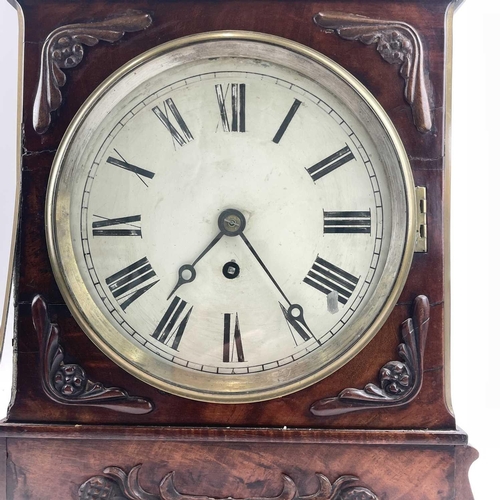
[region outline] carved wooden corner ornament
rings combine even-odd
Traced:
[[[389,408],[405,405],[414,399],[420,391],[423,378],[423,355],[427,334],[430,311],[429,301],[426,296],[420,295],[415,299],[413,317],[404,321],[401,327],[403,341],[398,347],[398,354],[403,361],[391,361],[382,367],[379,373],[380,381],[379,386],[371,383],[367,384],[364,389],[346,388],[338,396],[323,399],[316,402],[310,408],[311,413],[316,416],[334,416],[355,411],[380,408]]]
[[[123,470],[117,467],[109,467],[105,469],[102,476],[94,476],[81,485],[78,492],[80,500],[90,500],[98,498],[121,500],[127,499],[134,500],[215,500],[213,497],[190,495],[179,493],[174,484],[174,472],[167,474],[161,481],[158,487],[159,495],[152,494],[143,490],[139,483],[139,471],[143,465],[135,465],[128,474]],[[311,495],[303,496],[298,493],[296,485],[290,477],[283,475],[284,486],[280,496],[272,497],[268,500],[378,500],[377,496],[368,488],[353,484],[359,481],[357,477],[349,475],[339,477],[333,484],[323,474],[316,474],[319,484],[317,492]],[[233,497],[218,500],[233,500]],[[258,500],[265,500],[263,497]]]
[[[318,26],[326,30],[335,32],[342,38],[349,40],[357,40],[367,45],[376,43],[378,52],[384,60],[392,64],[397,64],[401,65],[400,72],[406,83],[405,90],[405,98],[412,108],[415,125],[420,132],[425,133],[431,131],[433,123],[428,84],[425,74],[423,45],[418,33],[412,26],[403,22],[380,20],[357,15],[338,12],[326,12],[316,14],[313,19]]]
[[[38,85],[33,110],[33,127],[38,134],[44,134],[51,124],[51,113],[59,108],[62,102],[62,97],[59,87],[65,86],[66,76],[62,69],[74,68],[83,60],[84,52],[83,45],[94,46],[100,41],[105,41],[113,43],[121,39],[126,32],[133,32],[143,30],[149,27],[152,21],[151,17],[147,14],[134,11],[107,20],[85,24],[76,24],[63,26],[52,31],[43,44],[41,55],[41,62]]]
[[[55,324],[51,323],[48,315],[47,306],[41,296],[37,295],[32,302],[32,319],[37,334],[40,347],[40,360],[43,392],[53,401],[59,404],[101,407],[120,412],[132,414],[147,414],[155,408],[152,403],[145,399],[128,395],[126,391],[115,387],[107,388],[100,384],[89,380],[84,370],[78,364],[64,364],[64,353],[59,343],[59,327]]]

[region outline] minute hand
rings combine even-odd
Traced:
[[[290,307],[292,304],[283,291],[268,269],[251,244],[242,231],[240,235],[242,239],[253,255],[259,263],[270,279],[288,304]]]
[[[275,286],[287,303],[289,307],[286,309],[280,304],[283,313],[287,321],[296,331],[300,335],[304,341],[308,341],[312,336],[318,344],[320,343],[308,326],[305,320],[303,309],[299,304],[292,304],[283,291],[253,247],[242,231],[239,234],[251,252]]]

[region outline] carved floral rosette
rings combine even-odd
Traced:
[[[148,14],[133,11],[104,21],[68,25],[60,27],[51,32],[44,42],[41,54],[41,63],[38,84],[33,111],[33,127],[38,134],[44,134],[48,129],[51,122],[51,113],[58,109],[62,103],[62,95],[59,88],[66,84],[66,74],[61,70],[73,68],[82,62],[84,55],[84,46],[94,46],[100,41],[113,43],[121,39],[126,32],[133,32],[143,30],[150,26],[152,19]]]
[[[391,64],[400,64],[400,73],[405,81],[405,89],[404,96],[412,109],[415,125],[419,131],[423,133],[431,131],[433,126],[433,114],[431,110],[429,82],[426,75],[423,45],[417,30],[409,24],[403,22],[375,19],[358,15],[330,11],[316,14],[313,19],[316,24],[327,31],[333,31],[346,40],[357,40],[367,45],[376,44],[377,51],[383,59]]]
[[[212,497],[184,494],[179,492],[175,486],[173,472],[168,473],[160,482],[158,486],[158,494],[153,494],[146,491],[139,484],[139,473],[142,465],[135,465],[128,474],[122,469],[118,467],[108,467],[103,471],[103,475],[93,477],[83,483],[78,490],[78,499],[83,500],[92,500],[98,498],[104,500],[236,500],[231,497],[216,499]],[[377,496],[368,488],[358,485],[359,479],[351,475],[344,475],[340,477],[332,484],[328,478],[321,474],[316,474],[319,483],[318,490],[313,495],[301,495],[292,479],[288,476],[283,474],[283,490],[277,497],[264,498],[254,497],[239,500],[379,500]]]
[[[310,409],[312,414],[320,417],[333,416],[356,411],[380,408],[387,408],[405,405],[414,399],[421,390],[423,379],[423,353],[426,341],[430,312],[429,299],[425,296],[421,295],[415,298],[413,316],[404,321],[401,327],[402,342],[398,347],[398,353],[401,360],[388,362],[379,370],[379,385],[369,383],[363,389],[347,388],[340,392],[338,396],[326,398],[315,402]]]
[[[45,394],[53,401],[60,404],[69,405],[100,407],[129,414],[147,414],[155,408],[152,403],[146,399],[129,395],[126,391],[115,387],[107,388],[100,383],[89,380],[83,368],[76,364],[65,364],[64,359],[64,352],[59,343],[59,326],[50,322],[48,314],[47,305],[40,295],[36,295],[32,302],[32,313],[33,323],[39,340],[42,387]]]

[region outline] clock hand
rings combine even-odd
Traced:
[[[242,231],[239,234],[242,239],[252,254],[256,259],[270,279],[280,293],[288,304],[287,310],[281,303],[279,303],[286,320],[297,332],[305,341],[309,340],[313,336],[319,345],[319,342],[309,328],[305,320],[302,306],[298,304],[292,304],[283,291],[248,239]]]
[[[290,306],[292,305],[290,301],[285,294],[277,282],[272,275],[269,270],[260,257],[245,235],[241,231],[240,235],[242,239],[250,251],[259,263],[263,269],[285,300]]]
[[[203,256],[207,254],[210,249],[214,247],[217,242],[225,235],[230,236],[237,236],[244,229],[246,222],[242,213],[233,209],[227,209],[222,212],[218,219],[218,224],[220,232],[191,264],[186,264],[180,267],[178,273],[178,280],[167,300],[175,293],[180,286],[193,281],[196,277],[195,265],[201,260]]]
[[[225,234],[221,231],[209,244],[193,262],[192,264],[187,264],[183,265],[179,268],[178,275],[178,280],[176,284],[170,294],[167,300],[176,292],[179,287],[185,284],[193,281],[196,277],[195,265],[209,252],[222,237]]]

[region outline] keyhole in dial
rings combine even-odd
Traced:
[[[222,271],[224,276],[228,279],[234,279],[238,276],[240,272],[240,268],[238,264],[234,261],[231,261],[226,263],[223,267]]]

